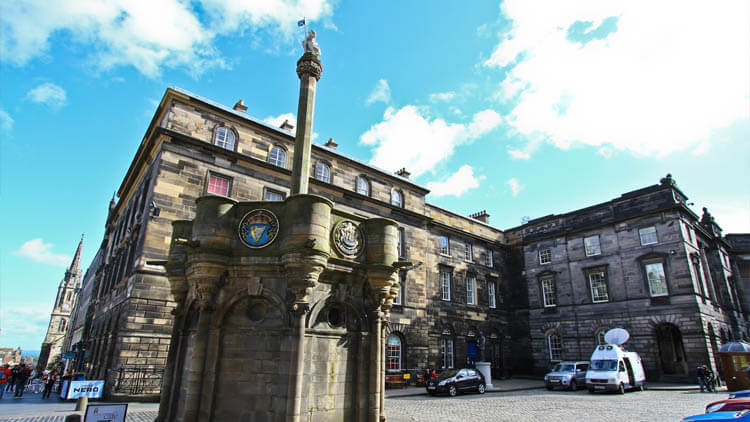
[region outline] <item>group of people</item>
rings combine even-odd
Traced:
[[[696,375],[701,392],[707,391],[708,392],[716,392],[716,378],[712,370],[706,365],[698,365],[696,369]]]
[[[2,399],[6,391],[14,394],[14,398],[22,398],[28,381],[37,377],[34,369],[22,361],[19,364],[12,367],[7,363],[0,367],[0,399]],[[54,385],[58,380],[58,371],[54,369],[52,370],[45,370],[41,376],[44,387],[42,398],[45,399],[49,398],[53,389]]]

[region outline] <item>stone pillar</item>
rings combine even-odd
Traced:
[[[313,129],[313,123],[316,87],[322,73],[322,65],[316,53],[306,51],[297,63],[297,73],[300,80],[300,90],[297,117],[297,124],[293,162],[291,195],[308,193],[308,187],[310,167],[310,159]]]
[[[370,318],[372,322],[371,326],[370,357],[370,367],[369,379],[370,377],[368,408],[368,416],[367,420],[371,422],[380,422],[381,408],[380,399],[382,394],[381,385],[382,385],[380,377],[381,373],[381,366],[383,366],[381,351],[382,342],[381,341],[381,313],[378,308],[370,313]]]

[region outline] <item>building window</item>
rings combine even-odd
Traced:
[[[450,241],[448,237],[446,236],[441,236],[440,239],[440,254],[450,256]]]
[[[595,341],[597,345],[606,345],[605,335],[607,331],[606,329],[602,329],[597,332],[597,333],[595,337]]]
[[[494,267],[493,254],[492,250],[488,249],[487,248],[486,257],[486,265],[491,268]]]
[[[562,361],[562,344],[560,336],[557,332],[553,332],[547,335],[547,342],[549,353],[549,357],[551,361]]]
[[[66,297],[66,302],[70,302],[71,301],[72,293],[71,291],[68,291]]]
[[[473,245],[469,243],[465,243],[465,260],[469,262],[473,262]]]
[[[690,227],[691,226],[686,226],[686,230],[688,237],[688,241],[691,245],[693,241],[693,239],[692,231]]]
[[[214,174],[209,174],[209,177],[207,189],[207,193],[219,195],[224,196],[229,196],[230,192],[231,179],[226,177],[219,176]]]
[[[447,271],[440,271],[441,288],[442,296],[442,300],[447,301],[451,301],[451,273]]]
[[[556,306],[556,296],[555,285],[553,277],[545,277],[541,279],[542,298],[544,307],[552,307]]]
[[[363,195],[368,196],[370,195],[370,184],[368,180],[364,177],[359,175],[356,179],[356,192]]]
[[[398,257],[401,258],[405,257],[405,249],[404,245],[405,239],[405,233],[404,228],[398,228],[397,233],[397,247]]]
[[[66,327],[66,321],[65,319],[61,319],[58,326],[58,331],[61,332],[65,331]]]
[[[396,334],[391,334],[387,340],[386,349],[386,357],[387,361],[386,365],[386,369],[390,371],[397,371],[401,370],[402,366],[402,345],[400,337]]]
[[[442,368],[454,368],[454,361],[453,342],[452,338],[442,337],[441,342]]]
[[[229,150],[234,150],[235,144],[235,136],[234,132],[230,129],[226,127],[218,127],[215,132],[214,137],[214,144],[222,148]]]
[[[489,307],[492,308],[496,308],[496,284],[493,282],[489,282],[488,285],[488,299]]]
[[[608,302],[608,296],[606,280],[605,273],[604,271],[595,271],[589,273],[588,276],[590,284],[592,299],[594,303],[604,302]]]
[[[468,276],[466,280],[466,288],[467,300],[467,304],[473,305],[476,304],[475,286],[476,286],[475,278],[472,276]]]
[[[267,201],[282,201],[285,199],[285,195],[283,192],[277,191],[267,188],[266,187],[264,194],[264,200]]]
[[[403,197],[402,193],[398,190],[394,188],[391,192],[391,204],[397,207],[403,207]]]
[[[274,145],[271,149],[269,156],[268,162],[273,165],[279,167],[285,168],[286,160],[286,152],[281,146]]]
[[[550,248],[546,248],[539,251],[539,260],[540,264],[547,264],[551,262],[551,250]]]
[[[659,261],[654,261],[650,262],[646,262],[644,266],[645,271],[648,282],[650,294],[652,296],[663,296],[668,295],[668,291],[663,262]]]
[[[332,182],[331,181],[331,174],[330,167],[326,164],[322,162],[317,162],[315,168],[315,179],[328,183]]]
[[[657,243],[657,237],[655,227],[651,226],[646,228],[639,229],[639,233],[641,245],[648,245]]]
[[[584,238],[585,252],[587,256],[591,256],[600,255],[601,253],[599,235]]]
[[[395,298],[394,297],[393,304],[396,305],[402,305],[403,299],[403,295],[406,278],[405,273],[400,271],[399,276],[399,286],[398,291]]]

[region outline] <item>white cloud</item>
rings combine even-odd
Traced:
[[[613,151],[611,148],[605,147],[601,147],[600,149],[599,147],[598,153],[606,159],[608,159],[612,157],[613,155]]]
[[[439,182],[428,182],[426,186],[432,196],[438,197],[450,195],[459,197],[469,190],[479,187],[479,181],[485,178],[484,176],[476,177],[474,176],[472,167],[468,165],[464,165],[453,174],[443,181]]]
[[[640,0],[626,2],[591,0],[572,2],[545,2],[522,0],[507,0],[502,3],[501,12],[513,22],[511,32],[505,35],[485,65],[504,68],[508,75],[501,84],[498,98],[510,100],[514,107],[506,119],[509,125],[523,136],[538,136],[564,150],[573,144],[607,146],[613,150],[628,150],[636,154],[662,157],[674,151],[694,148],[702,142],[711,141],[713,132],[746,118],[750,93],[750,61],[747,46],[750,41],[749,3],[742,0],[720,2],[709,7],[700,2],[666,1],[656,2]],[[598,25],[616,20],[615,25],[584,42],[569,39],[568,31],[583,22],[592,22],[589,35],[597,32]],[[537,13],[542,6],[546,13]]]
[[[740,204],[712,203],[708,210],[712,214],[716,221],[723,230],[723,234],[736,233],[750,233],[750,200],[747,200],[744,206]]]
[[[33,102],[38,103],[45,104],[54,109],[58,109],[67,103],[67,95],[65,90],[56,84],[47,82],[32,89],[27,92],[26,97]]]
[[[69,255],[54,253],[51,250],[54,245],[46,243],[40,238],[36,238],[23,243],[20,248],[13,252],[14,255],[28,258],[39,263],[63,267],[67,266],[71,262],[72,258]]]
[[[2,331],[3,335],[13,336],[39,333],[41,337],[44,336],[50,319],[50,307],[49,303],[35,303],[31,304],[25,303],[15,303],[8,301],[0,312],[0,321],[2,321]]]
[[[62,33],[68,34],[71,42],[85,47],[91,52],[89,57],[100,71],[120,66],[132,66],[145,75],[152,78],[159,77],[163,67],[185,68],[195,75],[211,68],[228,66],[214,46],[214,41],[217,36],[248,32],[255,34],[260,30],[265,30],[276,40],[286,43],[293,42],[292,34],[297,33],[296,21],[303,15],[310,21],[331,19],[333,6],[326,0],[313,0],[301,2],[290,0],[272,0],[249,2],[238,0],[200,0],[193,2],[179,0],[143,1],[113,0],[105,2],[97,0],[72,0],[61,2],[38,0],[18,0],[4,3],[0,20],[2,60],[21,66],[33,59],[45,55],[50,49],[50,39]]]
[[[13,126],[14,122],[14,121],[10,115],[5,111],[1,108],[0,109],[0,129],[1,129],[5,132],[10,132]]]
[[[531,158],[531,156],[529,152],[524,151],[516,149],[511,149],[507,151],[511,158],[521,160],[527,160]]]
[[[383,121],[374,125],[360,137],[360,143],[373,147],[372,164],[391,171],[404,167],[416,177],[432,169],[436,164],[452,155],[455,147],[469,143],[498,126],[501,120],[500,116],[492,110],[485,110],[475,114],[471,123],[467,125],[458,123],[448,123],[440,118],[432,119],[425,115],[427,110],[412,105],[408,105],[398,110],[388,106],[385,112]]]
[[[515,178],[511,178],[505,183],[510,187],[512,195],[515,197],[519,194],[521,190],[523,190],[525,186],[521,185],[519,181]]]
[[[272,126],[279,127],[287,120],[291,125],[296,127],[297,121],[296,115],[292,113],[284,113],[277,116],[267,116],[262,120]]]
[[[447,92],[439,93],[434,93],[429,95],[429,101],[432,102],[450,101],[451,100],[456,97],[456,93],[452,91]]]
[[[378,101],[382,102],[386,104],[390,103],[391,97],[391,93],[390,88],[388,82],[384,79],[380,79],[369,95],[365,102],[365,104],[369,105]]]

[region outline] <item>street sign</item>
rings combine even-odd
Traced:
[[[64,352],[62,356],[63,359],[75,359],[76,357],[76,353],[74,352]]]
[[[90,404],[87,406],[84,420],[87,422],[125,422],[127,409],[127,404]]]

